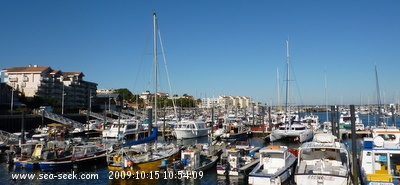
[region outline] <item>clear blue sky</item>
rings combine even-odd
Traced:
[[[307,0],[295,1],[243,0],[168,0],[164,1],[146,0],[83,0],[2,0],[0,4],[0,68],[33,65],[47,66],[64,71],[82,71],[85,75],[85,80],[98,83],[98,88],[127,88],[136,94],[148,90],[154,92],[152,50],[152,11],[156,12],[165,52],[172,93],[166,80],[163,56],[159,53],[160,86],[159,91],[180,95],[189,94],[197,98],[214,97],[221,95],[250,96],[257,102],[277,104],[277,80],[282,91],[281,96],[283,102],[286,64],[286,38],[290,43],[290,59],[292,66],[290,93],[291,101],[298,105],[305,104],[325,104],[325,73],[327,84],[327,100],[329,104],[345,104],[376,103],[376,87],[374,66],[377,65],[382,101],[386,103],[398,102],[400,86],[398,72],[400,68],[400,0],[376,1],[367,0],[357,1],[337,0],[333,1]]]

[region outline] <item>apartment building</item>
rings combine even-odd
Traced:
[[[203,98],[201,107],[204,108],[218,107],[225,108],[227,109],[236,107],[237,108],[242,108],[251,107],[253,102],[252,101],[250,97],[244,96],[231,96],[221,95],[217,98]]]
[[[58,105],[61,105],[63,101],[65,106],[69,106],[86,107],[91,99],[96,96],[97,84],[95,83],[86,81],[83,79],[84,75],[82,72],[64,72],[60,70],[55,70],[48,66],[29,65],[25,67],[19,67],[5,68],[1,71],[1,75],[4,79],[4,82],[15,90],[25,95],[26,98],[32,98],[37,95],[45,100],[55,99]]]

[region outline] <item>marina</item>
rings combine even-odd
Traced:
[[[400,111],[399,85],[396,81],[400,63],[398,58],[400,25],[395,23],[400,17],[398,9],[400,1],[393,0],[382,3],[371,1],[326,1],[310,2],[288,1],[253,1],[249,2],[213,1],[99,1],[91,0],[75,2],[62,0],[58,1],[4,1],[0,7],[1,36],[0,105],[0,184],[25,185],[131,185],[336,185],[400,185]],[[378,65],[383,76],[378,81]]]
[[[11,174],[42,174],[63,173],[67,174],[74,173],[85,173],[98,175],[98,179],[86,180],[79,179],[71,180],[60,180],[66,184],[79,182],[85,184],[129,184],[137,182],[148,184],[174,184],[178,183],[187,184],[248,184],[249,175],[251,170],[245,173],[245,177],[237,177],[230,175],[218,175],[217,165],[202,171],[202,178],[199,173],[196,180],[194,176],[188,176],[188,179],[178,179],[172,176],[169,179],[168,174],[160,174],[159,179],[148,179],[149,177],[142,179],[126,179],[122,180],[120,175],[116,177],[112,177],[109,175],[115,175],[118,170],[114,171],[107,167],[106,158],[103,163],[89,165],[79,168],[69,167],[56,170],[46,170],[23,168],[7,164],[7,156],[3,152],[0,167],[3,174],[10,174],[2,177],[0,180],[16,184],[32,184],[35,180],[12,180]],[[264,126],[259,125],[254,127],[252,137],[246,139],[242,142],[237,144],[237,147],[246,150],[250,153],[256,152],[257,160],[254,164],[253,169],[260,161],[260,154],[257,152],[263,147],[267,147],[271,145],[276,146],[284,146],[290,148],[301,148],[301,142],[290,142],[287,140],[271,142],[266,142],[264,138],[271,132],[269,131],[260,131],[254,128],[260,128]],[[179,140],[173,139],[168,141],[178,145],[189,147],[202,143],[206,143],[211,146],[216,143],[210,136],[196,138]],[[377,130],[374,134],[369,130],[357,131],[357,137],[358,153],[361,152],[363,137],[382,134],[382,131]],[[352,135],[350,130],[342,130],[342,140],[350,154],[354,154],[351,152],[351,139]],[[41,179],[35,181],[35,184],[50,184],[55,181]],[[301,174],[301,169],[312,169],[299,163],[295,173]],[[166,141],[158,129],[153,130],[158,133],[157,140],[161,143]],[[328,168],[328,164],[323,165],[321,162],[313,164],[316,171],[318,165],[327,167],[326,170],[334,170],[334,168]],[[368,123],[370,115],[360,115],[360,119],[362,119],[364,123]],[[97,137],[98,141],[114,141],[112,139]],[[316,113],[323,121],[325,113]],[[323,131],[317,131],[315,135],[323,134]],[[163,163],[161,160],[157,162],[156,167]],[[140,173],[132,170],[131,174]],[[129,143],[134,145],[140,143],[140,139],[137,143]],[[294,181],[290,182],[284,182],[287,184],[294,183]],[[332,166],[340,163],[331,163]],[[385,170],[390,170],[396,167],[392,167]],[[83,136],[82,140],[88,139]],[[319,171],[325,168],[318,168]],[[33,150],[35,145],[31,145]],[[213,146],[217,148],[222,146]],[[300,156],[306,156],[301,153]],[[162,172],[162,169],[156,171]],[[376,177],[370,175],[367,177]],[[107,146],[106,142],[102,143]],[[231,149],[227,148],[226,152]],[[180,151],[177,156],[181,155]],[[150,136],[154,137],[154,133]],[[113,160],[113,156],[109,159]],[[396,140],[391,143],[396,143]],[[192,152],[188,150],[189,154]],[[351,157],[346,158],[350,160]],[[327,140],[323,142],[329,142]],[[305,159],[306,157],[301,157]]]

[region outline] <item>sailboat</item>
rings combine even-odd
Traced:
[[[153,133],[147,138],[134,142],[129,142],[124,144],[119,148],[107,154],[108,170],[114,174],[118,175],[123,174],[139,175],[144,174],[152,173],[159,170],[159,165],[168,161],[172,161],[176,158],[179,158],[180,148],[173,144],[169,144],[169,145],[157,143],[157,137],[158,129],[156,126],[152,131]],[[156,13],[153,13],[154,29],[154,55],[155,77],[155,94],[157,95],[157,37],[156,26],[157,24]],[[155,96],[155,103],[154,107],[155,111],[155,120],[157,120],[157,96]],[[151,131],[151,123],[149,127]]]
[[[287,69],[286,92],[286,101],[285,105],[286,109],[284,116],[285,119],[283,125],[280,126],[276,129],[271,132],[269,140],[272,142],[275,141],[283,139],[287,139],[290,141],[304,142],[312,140],[314,133],[313,129],[309,128],[305,125],[300,123],[298,116],[298,114],[294,113],[289,110],[288,102],[289,90],[290,73],[289,72],[290,65],[289,54],[289,45],[288,40],[286,41],[287,45]]]
[[[328,104],[327,97],[328,99],[327,94],[327,85],[326,72],[326,68],[325,70],[325,79],[324,77],[325,81],[325,107],[326,119],[322,124],[323,128],[322,128],[324,133],[327,133],[332,131],[332,125],[331,121],[328,120]]]

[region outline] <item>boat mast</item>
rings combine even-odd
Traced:
[[[281,111],[282,109],[280,93],[281,93],[280,88],[280,83],[279,74],[279,70],[277,67],[277,87],[278,101],[278,111]]]
[[[325,80],[324,78],[325,82],[325,101],[326,115],[326,122],[328,122],[328,108],[327,93],[327,84],[326,71],[326,67],[325,70]]]
[[[153,12],[153,26],[154,30],[153,35],[154,40],[153,41],[153,46],[154,64],[155,82],[155,91],[154,110],[155,114],[154,115],[155,122],[157,125],[157,104],[158,104],[157,100],[158,88],[157,90],[158,80],[158,75],[157,58],[157,22],[156,14],[157,13]],[[150,121],[152,121],[151,119]]]
[[[382,119],[381,104],[380,94],[379,83],[378,79],[377,68],[375,64],[375,71],[376,81],[377,95],[378,111],[378,126],[382,126],[383,122],[384,121],[380,119]]]
[[[290,110],[288,109],[289,95],[288,96],[289,91],[289,87],[290,73],[290,68],[289,70],[290,66],[289,53],[289,44],[288,40],[286,40],[287,48],[287,56],[286,60],[287,66],[287,75],[286,90],[286,96],[285,109],[287,114]]]

